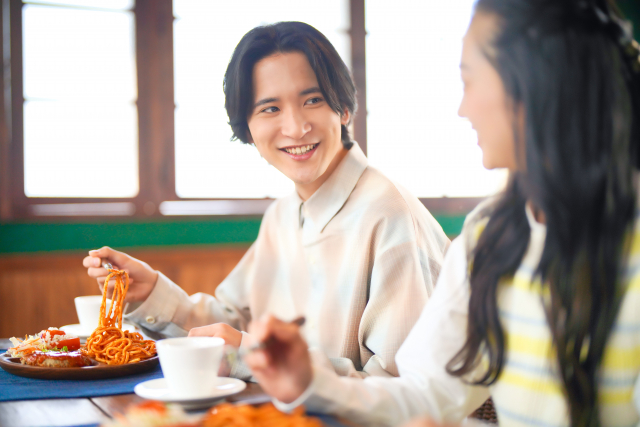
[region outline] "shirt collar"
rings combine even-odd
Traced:
[[[296,196],[302,205],[300,211],[300,225],[305,217],[313,221],[315,231],[321,233],[327,225],[343,206],[352,192],[368,164],[367,159],[357,143],[354,143],[344,158],[331,175],[313,195],[306,202],[302,202],[296,192]]]

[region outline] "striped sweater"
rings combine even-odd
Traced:
[[[516,426],[562,426],[569,425],[568,409],[561,379],[558,370],[557,354],[553,345],[542,301],[548,298],[548,289],[531,276],[538,264],[544,245],[546,228],[535,221],[528,208],[527,215],[532,229],[529,247],[521,265],[513,277],[505,280],[499,285],[498,298],[499,313],[505,331],[506,345],[506,355],[504,369],[498,380],[490,389],[501,425]],[[638,414],[633,402],[633,392],[640,374],[640,223],[635,227],[627,274],[629,283],[615,324],[608,341],[598,378],[601,421],[602,426],[637,426],[639,421]],[[485,221],[475,224],[474,236],[479,236]]]

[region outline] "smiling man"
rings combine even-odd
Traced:
[[[350,137],[347,127],[356,110],[356,90],[347,68],[329,41],[313,27],[300,22],[285,22],[253,29],[238,43],[224,77],[225,104],[235,138],[255,146],[261,156],[295,183],[295,193],[274,202],[265,213],[257,240],[229,276],[219,285],[214,296],[200,294],[188,296],[180,287],[144,263],[107,247],[93,252],[83,261],[90,275],[103,285],[107,271],[100,267],[100,258],[106,258],[119,267],[128,270],[133,282],[128,297],[132,309],[124,316],[149,332],[165,336],[188,335],[220,336],[236,347],[249,338],[245,331],[250,321],[269,313],[285,319],[305,316],[304,335],[315,359],[343,375],[362,377],[370,375],[398,376],[394,356],[431,294],[449,243],[440,226],[416,198],[368,165],[366,157]],[[230,375],[246,379],[251,374],[242,363],[231,367]]]

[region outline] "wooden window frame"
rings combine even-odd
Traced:
[[[173,15],[172,0],[136,0],[134,5],[136,60],[138,95],[137,101],[139,138],[139,192],[134,198],[28,198],[24,192],[24,145],[22,29],[22,0],[2,0],[1,16],[2,30],[1,54],[3,59],[0,80],[0,87],[3,98],[0,108],[0,223],[21,221],[36,222],[56,220],[75,221],[114,219],[168,219],[159,210],[160,203],[167,201],[217,201],[225,204],[224,215],[261,215],[269,203],[264,199],[199,199],[179,198],[175,191],[175,131],[174,112]],[[352,73],[358,92],[357,98],[359,110],[353,122],[354,137],[366,155],[367,145],[365,0],[350,0],[350,24]],[[420,200],[434,213],[458,215],[468,213],[482,198],[436,198]],[[66,215],[59,208],[93,205],[99,207],[133,204],[132,215],[84,215],[80,213]],[[51,213],[51,209],[59,209],[59,213]]]

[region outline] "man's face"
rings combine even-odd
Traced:
[[[316,76],[305,55],[298,52],[274,54],[257,62],[253,71],[254,107],[247,120],[250,133],[250,142],[254,143],[263,158],[289,178],[293,180],[300,195],[304,197],[305,189],[312,189],[311,195],[334,169],[332,162],[343,149],[341,138],[341,125],[347,123],[349,119],[348,113],[341,116],[331,109],[321,92]]]

